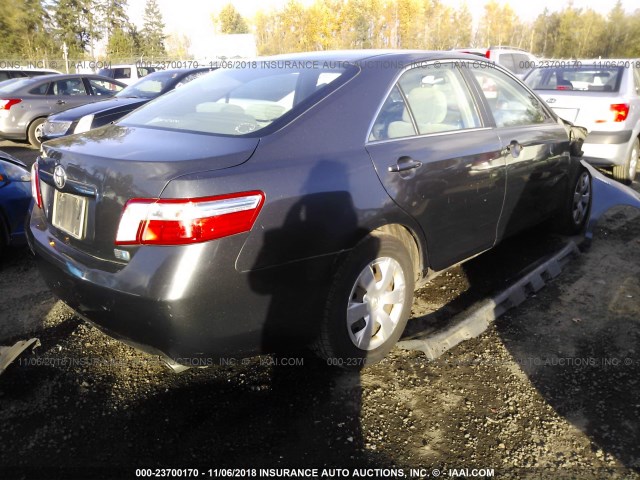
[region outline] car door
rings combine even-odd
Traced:
[[[398,205],[418,220],[423,229],[427,242],[431,267],[439,270],[492,247],[496,239],[496,231],[505,194],[505,160],[501,153],[501,143],[494,129],[488,127],[485,113],[475,99],[460,71],[453,63],[437,62],[432,64],[421,64],[405,71],[393,87],[373,124],[367,148],[379,177],[387,191]]]
[[[48,94],[50,113],[54,113],[95,101],[94,98],[87,89],[82,77],[78,76],[51,81]]]
[[[557,210],[566,199],[570,164],[568,135],[566,129],[558,122],[539,98],[518,80],[495,66],[476,62],[466,71],[475,81],[494,120],[497,134],[501,141],[503,159],[506,165],[507,186],[503,212],[499,222],[498,239],[538,223]]]

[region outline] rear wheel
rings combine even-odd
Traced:
[[[613,177],[617,180],[628,185],[632,183],[636,176],[640,152],[640,141],[636,138],[633,143],[629,154],[624,164],[622,165],[613,167]]]
[[[410,313],[413,297],[414,275],[411,257],[402,241],[388,234],[372,234],[360,242],[343,262],[334,278],[318,340],[315,346],[316,351],[328,364],[353,369],[357,369],[380,360],[391,350],[403,332]]]
[[[43,129],[45,120],[44,118],[37,118],[29,125],[28,132],[28,140],[31,145],[39,148],[42,142]]]
[[[584,227],[589,215],[592,199],[591,176],[586,169],[580,168],[571,183],[572,187],[568,198],[563,208],[559,213],[556,219],[556,229],[562,233],[570,235],[579,233]]]

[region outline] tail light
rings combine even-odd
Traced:
[[[629,110],[629,104],[610,104],[610,110],[613,116],[606,119],[601,119],[595,120],[595,123],[607,123],[612,121],[615,122],[624,122],[628,116]]]
[[[19,99],[0,99],[0,110],[10,110],[11,107],[16,104],[20,103],[23,100]]]
[[[486,58],[489,59],[490,59],[491,50],[489,49],[488,49],[485,54]]]
[[[32,196],[38,208],[42,208],[42,197],[40,187],[38,168],[38,163],[34,162],[31,168],[31,188]]]
[[[613,122],[624,122],[628,116],[629,110],[629,104],[612,104],[609,109],[614,113],[613,118]]]
[[[115,245],[132,245],[136,244],[155,245],[181,245],[208,241],[248,231],[252,228],[264,202],[264,192],[252,191],[211,197],[188,199],[133,199],[127,202],[120,220]]]

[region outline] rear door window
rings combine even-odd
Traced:
[[[45,83],[43,84],[38,86],[30,90],[29,93],[35,95],[45,95],[49,91],[50,83]]]
[[[546,112],[537,97],[512,78],[496,68],[484,68],[474,67],[470,70],[478,82],[489,106],[497,127],[503,127],[540,124],[549,121],[553,121],[551,116]]]
[[[430,65],[411,69],[403,74],[383,105],[370,134],[369,140],[381,140],[475,128],[481,126],[480,118],[471,94],[459,70],[452,64]]]

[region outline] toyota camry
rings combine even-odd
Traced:
[[[289,55],[256,61],[242,69],[220,69],[142,107],[114,124],[45,143],[32,171],[33,203],[27,237],[50,289],[86,319],[109,334],[143,350],[164,356],[170,364],[186,366],[209,364],[225,357],[244,357],[269,352],[309,349],[335,364],[359,366],[380,360],[400,337],[409,318],[414,290],[440,271],[487,250],[507,236],[548,220],[571,234],[583,228],[591,204],[590,174],[578,163],[577,128],[563,121],[532,91],[504,68],[473,56],[451,52],[347,51]]]

